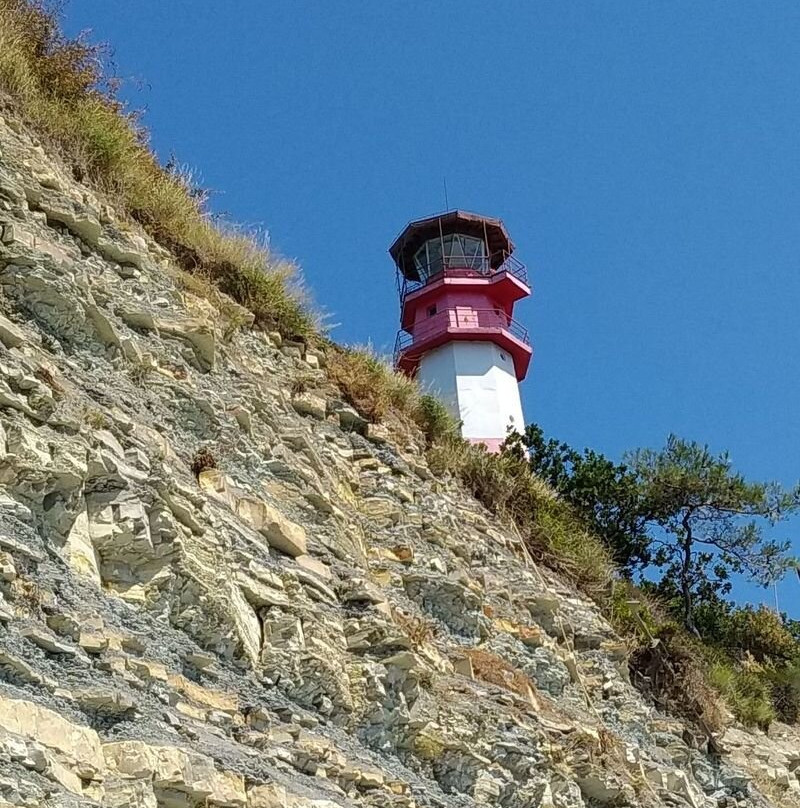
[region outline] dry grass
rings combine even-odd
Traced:
[[[720,701],[721,693],[714,683],[712,674],[713,662],[708,647],[687,633],[680,624],[670,618],[664,605],[628,580],[616,580],[606,599],[601,603],[605,616],[629,645],[629,667],[632,681],[639,690],[650,695],[661,708],[681,716],[707,734],[713,745],[713,734],[723,727],[725,720]]]
[[[20,611],[27,615],[36,616],[40,615],[43,598],[43,592],[38,582],[32,579],[19,576],[13,580],[9,586],[9,591],[10,597]]]
[[[184,270],[199,275],[254,313],[256,325],[277,330],[288,337],[306,338],[315,333],[318,324],[305,302],[303,291],[297,282],[296,267],[272,254],[262,240],[212,221],[205,207],[206,195],[194,186],[190,173],[163,168],[148,145],[147,134],[137,119],[116,100],[114,83],[104,73],[104,50],[81,39],[69,40],[60,33],[57,20],[46,5],[35,0],[0,0],[0,88],[10,100],[13,111],[59,152],[79,180],[85,181],[111,200],[115,208],[137,220],[159,243],[171,250]]]
[[[770,804],[776,808],[797,808],[798,800],[797,793],[788,787],[780,784],[766,775],[765,771],[757,769],[753,773],[753,780],[761,794],[768,799]]]
[[[380,421],[391,413],[413,420],[415,408],[420,396],[418,387],[414,381],[392,369],[390,365],[370,348],[358,349],[333,346],[327,357],[327,369],[330,380],[339,387],[348,402],[371,421]]]
[[[199,478],[199,475],[204,471],[217,468],[217,462],[215,456],[208,447],[202,447],[195,452],[192,460],[191,467],[192,472],[195,478]]]
[[[532,698],[536,691],[535,685],[529,677],[521,671],[515,668],[499,656],[480,648],[466,649],[465,654],[471,661],[474,676],[481,681],[500,687],[528,699]]]
[[[107,430],[110,426],[110,420],[106,413],[99,409],[95,408],[86,408],[83,412],[83,420],[86,425],[95,430]]]
[[[712,746],[715,734],[724,727],[726,718],[721,705],[721,696],[725,696],[715,685],[707,656],[707,649],[676,627],[665,625],[659,632],[659,636],[649,646],[641,645],[633,652],[630,663],[634,682],[639,689],[652,695],[655,701],[665,710],[683,717],[693,725],[703,730]]]
[[[327,354],[327,370],[329,378],[339,389],[347,401],[372,422],[388,420],[399,435],[421,432],[429,447],[446,439],[459,440],[459,426],[441,402],[433,396],[422,392],[417,382],[403,374],[394,370],[388,360],[380,356],[369,346],[362,348],[344,348],[330,343]]]
[[[166,271],[178,288],[192,296],[209,302],[221,315],[220,329],[223,342],[228,342],[237,331],[253,324],[255,319],[253,313],[224,294],[204,275],[191,273],[178,267],[169,267]]]
[[[432,624],[423,618],[408,614],[399,610],[394,609],[392,613],[394,621],[398,627],[408,638],[414,647],[418,648],[433,641],[435,637],[435,632]]]
[[[588,595],[600,602],[608,595],[615,571],[610,552],[601,541],[586,530],[565,504],[558,500],[552,489],[532,473],[524,457],[509,453],[491,454],[482,447],[468,444],[464,440],[446,439],[434,445],[428,454],[432,469],[438,475],[448,472],[458,478],[468,490],[492,512],[515,525],[533,558],[564,574]]]

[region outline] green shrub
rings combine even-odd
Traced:
[[[743,670],[737,673],[733,694],[727,694],[728,702],[737,718],[747,726],[756,726],[764,730],[768,729],[769,725],[776,717],[772,699],[772,689],[768,681],[757,673]]]
[[[449,472],[460,479],[466,488],[490,510],[515,522],[521,527],[527,527],[534,522],[542,502],[553,498],[553,492],[529,472],[523,460],[511,454],[492,454],[481,445],[472,445],[460,439],[449,439],[440,442],[429,453],[429,460],[434,471],[438,473]]]
[[[723,643],[734,653],[746,652],[760,662],[767,660],[789,660],[800,654],[800,646],[785,626],[780,616],[772,610],[762,605],[757,608],[747,606],[733,610],[728,620]]]
[[[772,689],[767,678],[757,670],[749,670],[720,659],[712,664],[709,671],[709,681],[724,698],[736,718],[746,726],[766,729],[776,716],[772,701]]]
[[[660,628],[665,622],[663,615],[659,614],[646,592],[627,579],[617,579],[613,581],[606,605],[606,613],[610,621],[617,631],[638,645],[649,642],[659,634]]]
[[[771,664],[765,666],[764,676],[769,681],[771,688],[771,699],[774,710],[778,718],[785,723],[796,724],[800,719],[800,657],[796,660],[778,666]]]
[[[606,602],[616,571],[611,554],[605,544],[591,532],[587,531],[580,519],[575,516],[565,504],[555,500],[546,500],[541,506],[536,520],[529,530],[529,546],[534,554],[539,557],[547,564],[568,577],[581,590],[592,598],[602,607]]]

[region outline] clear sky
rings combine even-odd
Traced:
[[[125,97],[145,114],[157,152],[197,167],[203,184],[216,192],[212,206],[239,222],[268,229],[273,247],[300,263],[319,307],[330,313],[336,339],[390,350],[398,323],[393,267],[385,249],[406,222],[444,209],[444,177],[451,205],[503,218],[532,276],[535,296],[516,311],[531,332],[536,354],[522,393],[526,417],[578,447],[591,446],[616,457],[629,448],[660,445],[670,431],[729,451],[743,473],[791,484],[800,476],[800,380],[798,373],[800,281],[800,4],[793,0],[756,3],[734,0],[479,1],[410,2],[145,0],[71,0],[65,13],[68,32],[93,28],[93,38],[112,42]],[[780,586],[781,607],[800,617],[800,586],[795,577]],[[772,596],[742,584],[738,597],[756,602]],[[800,534],[798,521],[781,531],[789,538]]]

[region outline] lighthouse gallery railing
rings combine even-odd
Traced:
[[[459,331],[474,334],[484,333],[489,334],[505,331],[524,344],[530,345],[528,330],[500,309],[474,309],[467,307],[454,307],[439,311],[435,314],[413,324],[408,329],[398,332],[394,350],[394,361],[396,365],[401,354],[406,354],[418,346],[424,350],[426,345],[439,334],[446,332],[453,334]]]
[[[525,265],[508,253],[497,253],[492,256],[442,257],[426,266],[416,267],[420,275],[420,280],[410,280],[398,273],[398,292],[402,303],[407,296],[430,284],[434,283],[445,277],[493,277],[505,273],[517,279],[526,286],[530,286]]]

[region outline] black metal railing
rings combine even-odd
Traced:
[[[398,292],[402,303],[407,296],[432,283],[436,282],[444,277],[493,277],[502,273],[510,275],[529,287],[526,267],[510,254],[503,252],[491,256],[451,257],[441,257],[424,266],[416,266],[420,276],[419,280],[409,280],[398,272]]]
[[[441,333],[467,330],[473,333],[495,333],[499,331],[505,331],[528,346],[530,342],[527,329],[500,309],[474,309],[467,307],[454,307],[442,310],[398,332],[394,350],[394,361],[396,365],[402,354],[406,354],[417,346],[423,347],[432,339]]]

